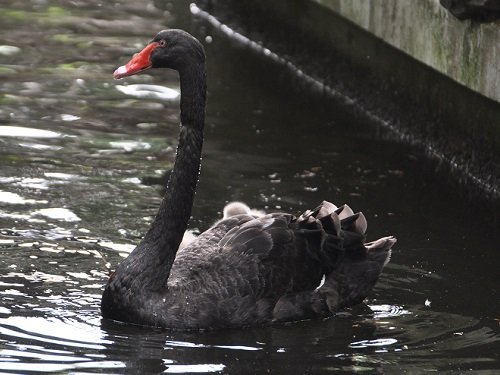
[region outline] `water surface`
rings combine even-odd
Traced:
[[[468,214],[467,205],[426,167],[426,160],[405,146],[380,136],[376,130],[341,114],[343,109],[311,103],[308,92],[290,89],[287,74],[276,75],[240,41],[192,14],[186,1],[59,2],[6,0],[0,5],[0,301],[0,370],[9,373],[239,372],[248,373],[380,372],[469,371],[492,373],[500,369],[500,347],[497,256],[498,244],[490,227]],[[201,177],[190,228],[198,232],[220,217],[225,202],[241,199],[258,210],[300,212],[327,199],[339,204],[347,202],[368,217],[370,240],[393,233],[399,240],[392,260],[366,304],[342,312],[330,319],[254,329],[183,333],[142,328],[101,321],[99,307],[102,288],[110,271],[135,247],[151,221],[161,196],[161,185],[173,162],[179,120],[177,75],[172,72],[156,72],[113,82],[111,73],[162,28],[177,27],[188,29],[204,42],[208,57],[209,83],[206,139]]]

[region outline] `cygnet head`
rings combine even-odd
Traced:
[[[226,219],[232,216],[243,214],[250,214],[251,210],[249,206],[242,202],[237,201],[233,201],[225,205],[224,209],[223,210],[223,219]]]

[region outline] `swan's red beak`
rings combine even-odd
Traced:
[[[151,68],[152,64],[150,58],[152,52],[158,45],[157,41],[149,44],[141,51],[135,55],[133,57],[126,65],[118,67],[113,74],[114,79],[120,79],[129,76],[133,75]]]

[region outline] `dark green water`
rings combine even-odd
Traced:
[[[423,159],[409,148],[380,136],[374,128],[356,122],[339,108],[312,100],[309,92],[290,89],[287,73],[278,74],[239,41],[192,14],[186,1],[103,2],[27,1],[5,0],[0,5],[0,369],[7,373],[157,373],[161,372],[296,373],[340,372],[389,373],[419,373],[431,371],[494,373],[500,369],[500,351],[497,234],[470,213],[463,201],[431,172]],[[173,161],[179,120],[177,96],[164,88],[178,90],[177,76],[171,72],[158,72],[113,82],[111,74],[160,30],[171,26],[187,29],[205,43],[209,74],[207,126],[202,173],[190,228],[203,231],[220,216],[225,202],[241,199],[253,207],[269,211],[281,210],[299,213],[327,199],[338,204],[345,202],[368,217],[370,240],[392,233],[399,238],[394,255],[381,280],[364,305],[342,312],[330,319],[254,329],[193,333],[168,332],[127,326],[101,321],[99,309],[101,291],[109,272],[134,246],[148,227],[160,199],[162,177]]]

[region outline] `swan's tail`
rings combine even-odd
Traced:
[[[397,241],[395,237],[391,236],[387,236],[366,244],[364,245],[367,249],[367,254],[369,259],[376,262],[383,267],[389,263],[391,257],[392,247]]]
[[[365,216],[361,213],[355,213],[347,204],[338,208],[330,202],[325,201],[313,211],[306,211],[298,220],[301,227],[320,222],[325,234],[321,250],[325,267],[325,283],[317,290],[324,298],[330,311],[334,312],[340,308],[354,305],[362,302],[376,283],[385,265],[390,261],[391,249],[397,239],[391,236],[385,237],[369,243],[365,243],[367,224]]]
[[[346,255],[364,257],[366,256],[366,249],[364,245],[367,226],[367,222],[365,216],[360,212],[355,214],[349,206],[345,205],[338,207],[328,201],[323,201],[320,205],[313,210],[309,210],[305,212],[298,218],[297,222],[300,229],[318,230],[322,230],[322,235],[320,247],[319,256],[324,268],[324,273],[328,274],[338,267]]]

